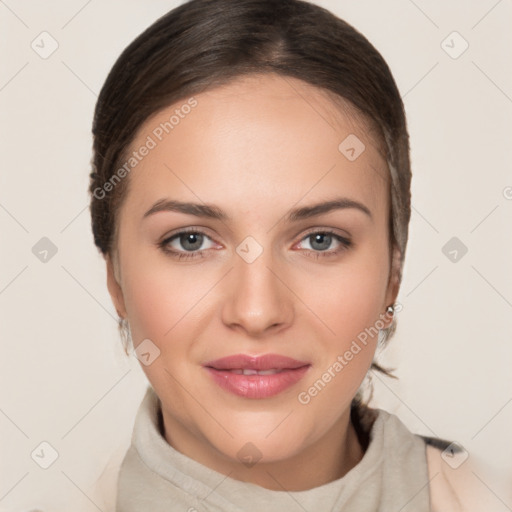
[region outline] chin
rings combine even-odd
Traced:
[[[301,431],[291,431],[289,426],[279,425],[285,415],[281,415],[279,421],[258,423],[250,427],[242,428],[234,424],[226,425],[226,429],[234,434],[233,438],[226,435],[219,439],[209,439],[215,448],[229,458],[237,462],[245,463],[246,456],[252,460],[258,459],[258,463],[269,463],[282,461],[294,456],[303,449],[307,438],[304,431],[304,424],[301,425]],[[243,431],[242,435],[235,433]]]

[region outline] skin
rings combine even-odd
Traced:
[[[149,366],[140,364],[162,403],[165,438],[176,450],[225,475],[275,490],[299,491],[319,486],[344,476],[364,455],[350,420],[350,404],[371,365],[378,339],[371,336],[361,351],[305,406],[298,401],[298,393],[305,391],[347,350],[360,333],[382,319],[387,306],[396,301],[399,249],[390,252],[388,227],[389,197],[386,165],[363,120],[339,108],[322,91],[299,80],[266,74],[247,76],[196,96],[198,104],[129,174],[130,185],[118,218],[118,232],[114,254],[106,258],[108,288],[119,316],[128,318],[135,349],[143,339],[151,339],[161,353]],[[302,381],[278,395],[264,399],[250,399],[236,396],[216,386],[202,366],[207,361],[238,353],[254,355],[278,353],[312,364]],[[369,208],[372,218],[356,208],[339,209],[297,222],[285,222],[288,210],[341,196],[359,201]],[[232,219],[220,221],[167,210],[143,217],[158,200],[172,199],[217,205]],[[193,259],[180,260],[167,254],[158,243],[190,226],[206,234]],[[184,101],[157,113],[141,127],[130,148],[139,148],[159,123],[167,119]],[[352,163],[337,148],[349,134],[354,134],[367,145],[365,151]],[[263,249],[262,254],[249,264],[235,250],[248,235],[254,238]],[[261,458],[252,468],[243,465],[236,454],[249,441],[261,452]],[[354,242],[348,249],[335,239],[317,243],[308,231],[332,230]],[[178,236],[166,247],[190,255]],[[392,319],[385,317],[385,328]]]

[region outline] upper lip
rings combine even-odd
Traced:
[[[283,355],[275,354],[267,354],[258,356],[254,356],[242,354],[236,354],[208,362],[203,365],[209,367],[219,370],[246,369],[251,369],[263,371],[273,369],[294,369],[309,365],[311,363],[304,361],[300,361]]]

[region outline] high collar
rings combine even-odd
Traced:
[[[186,456],[169,445],[163,436],[160,427],[161,403],[153,388],[149,386],[137,413],[130,448],[127,452],[120,470],[118,484],[117,512],[133,512],[145,509],[154,512],[174,510],[211,510],[227,512],[248,512],[254,510],[264,510],[268,512],[329,510],[365,512],[396,509],[402,512],[425,512],[429,511],[428,477],[424,442],[418,435],[411,433],[398,417],[381,409],[373,409],[375,416],[369,435],[370,442],[360,462],[341,478],[318,487],[303,491],[281,491],[269,490],[257,485],[237,480],[217,472]],[[177,508],[168,509],[171,503]]]

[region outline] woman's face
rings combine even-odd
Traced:
[[[349,406],[368,370],[377,344],[376,329],[389,326],[389,319],[384,317],[386,306],[394,302],[399,287],[391,277],[388,238],[388,188],[386,164],[361,123],[341,112],[313,87],[298,80],[274,75],[249,76],[166,108],[144,124],[130,149],[137,152],[138,163],[129,174],[129,189],[120,211],[115,272],[108,258],[108,286],[118,312],[129,320],[135,349],[139,348],[142,369],[161,400],[167,440],[189,456],[211,462],[216,458],[240,463],[247,454],[263,462],[284,461],[321,442],[340,425],[347,427]],[[280,370],[266,375],[246,375],[224,369],[218,359],[240,354],[248,357],[230,365],[252,369],[258,365],[250,357],[271,354],[292,358],[296,364],[267,360],[258,368]],[[350,201],[362,206],[323,208],[317,206],[333,201]],[[177,208],[182,202],[198,205]]]

